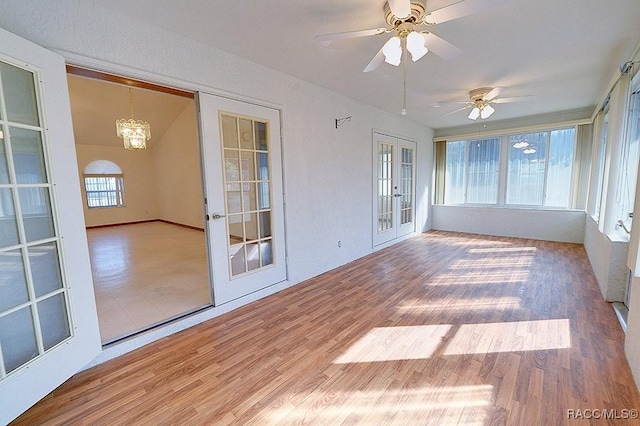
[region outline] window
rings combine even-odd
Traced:
[[[622,221],[625,225],[627,229],[631,229],[632,215],[634,208],[635,197],[638,169],[640,158],[640,97],[640,81],[638,81],[633,88],[630,100],[629,109],[627,116],[627,131],[623,146],[623,154],[620,180],[617,199],[619,200],[620,210],[617,219]]]
[[[445,203],[446,204],[460,204],[464,203],[477,204],[497,204],[499,174],[500,144],[500,138],[448,142],[446,145]]]
[[[509,156],[506,204],[560,207],[569,207],[570,203],[572,171],[575,143],[575,128],[509,136]]]
[[[123,175],[85,175],[84,180],[88,208],[113,207],[124,207],[124,200]]]
[[[84,183],[88,208],[124,207],[124,181],[122,171],[115,163],[105,160],[98,160],[90,163],[85,167],[84,174]]]
[[[446,204],[487,204],[570,208],[576,132],[573,126],[572,128],[490,137],[481,139],[450,141],[444,143],[445,149],[436,148],[436,182],[442,175],[445,185],[436,185],[436,201]]]

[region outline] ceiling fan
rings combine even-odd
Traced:
[[[453,59],[461,53],[460,49],[422,27],[429,27],[507,3],[511,0],[462,0],[453,4],[431,12],[426,12],[426,0],[387,0],[383,8],[386,21],[390,28],[383,27],[371,29],[320,35],[315,37],[316,41],[327,45],[336,40],[396,33],[382,47],[368,65],[364,68],[363,72],[371,72],[384,62],[397,66],[401,63],[403,48],[410,53],[413,61],[417,61],[430,51],[447,60]]]
[[[468,118],[475,121],[479,116],[482,120],[488,118],[496,111],[490,104],[497,104],[524,101],[532,98],[535,96],[527,96],[503,98],[498,97],[505,88],[503,87],[483,87],[481,88],[474,89],[469,92],[469,101],[462,101],[440,102],[433,106],[440,106],[447,103],[465,103],[468,105],[443,115],[446,116],[471,108]]]

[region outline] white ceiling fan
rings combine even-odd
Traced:
[[[465,106],[443,115],[446,116],[471,108],[468,118],[475,121],[478,117],[485,119],[491,116],[496,111],[490,104],[495,104],[525,101],[533,98],[535,96],[527,96],[503,98],[498,97],[505,88],[503,87],[483,87],[469,91],[469,101],[462,101],[440,102],[433,106],[440,106],[449,103],[465,103]]]
[[[368,65],[364,68],[363,72],[369,72],[375,69],[383,62],[398,66],[401,62],[403,47],[410,53],[414,62],[421,58],[429,51],[447,60],[453,59],[461,53],[460,49],[422,27],[429,27],[507,3],[511,0],[462,0],[453,4],[431,12],[426,12],[426,0],[387,0],[384,5],[384,11],[385,19],[390,28],[385,27],[363,30],[320,35],[314,37],[317,41],[327,45],[336,40],[396,33],[382,47]]]

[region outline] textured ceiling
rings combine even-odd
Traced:
[[[616,69],[631,56],[640,39],[640,2],[636,0],[512,0],[505,5],[431,27],[431,31],[461,49],[463,54],[451,61],[446,61],[431,53],[417,62],[408,64],[408,113],[410,119],[436,129],[469,124],[465,111],[443,117],[461,105],[447,104],[437,108],[432,105],[441,101],[466,100],[468,91],[483,86],[506,86],[501,97],[536,96],[530,101],[498,105],[490,121],[592,107],[598,103]],[[192,0],[187,8],[180,0],[95,0],[106,8],[123,11],[129,15],[329,89],[399,115],[402,108],[402,68],[383,64],[376,70],[365,74],[361,72],[390,35],[385,35],[339,41],[326,48],[313,40],[315,35],[380,27],[385,26],[383,10],[384,0],[335,0],[313,1],[289,0],[266,1],[246,0]],[[452,4],[455,0],[432,0],[427,2],[427,10],[431,11]]]

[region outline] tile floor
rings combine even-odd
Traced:
[[[206,245],[204,232],[161,222],[147,223],[90,229],[87,233],[102,342],[104,344],[180,315],[211,304],[211,300],[206,253]]]

